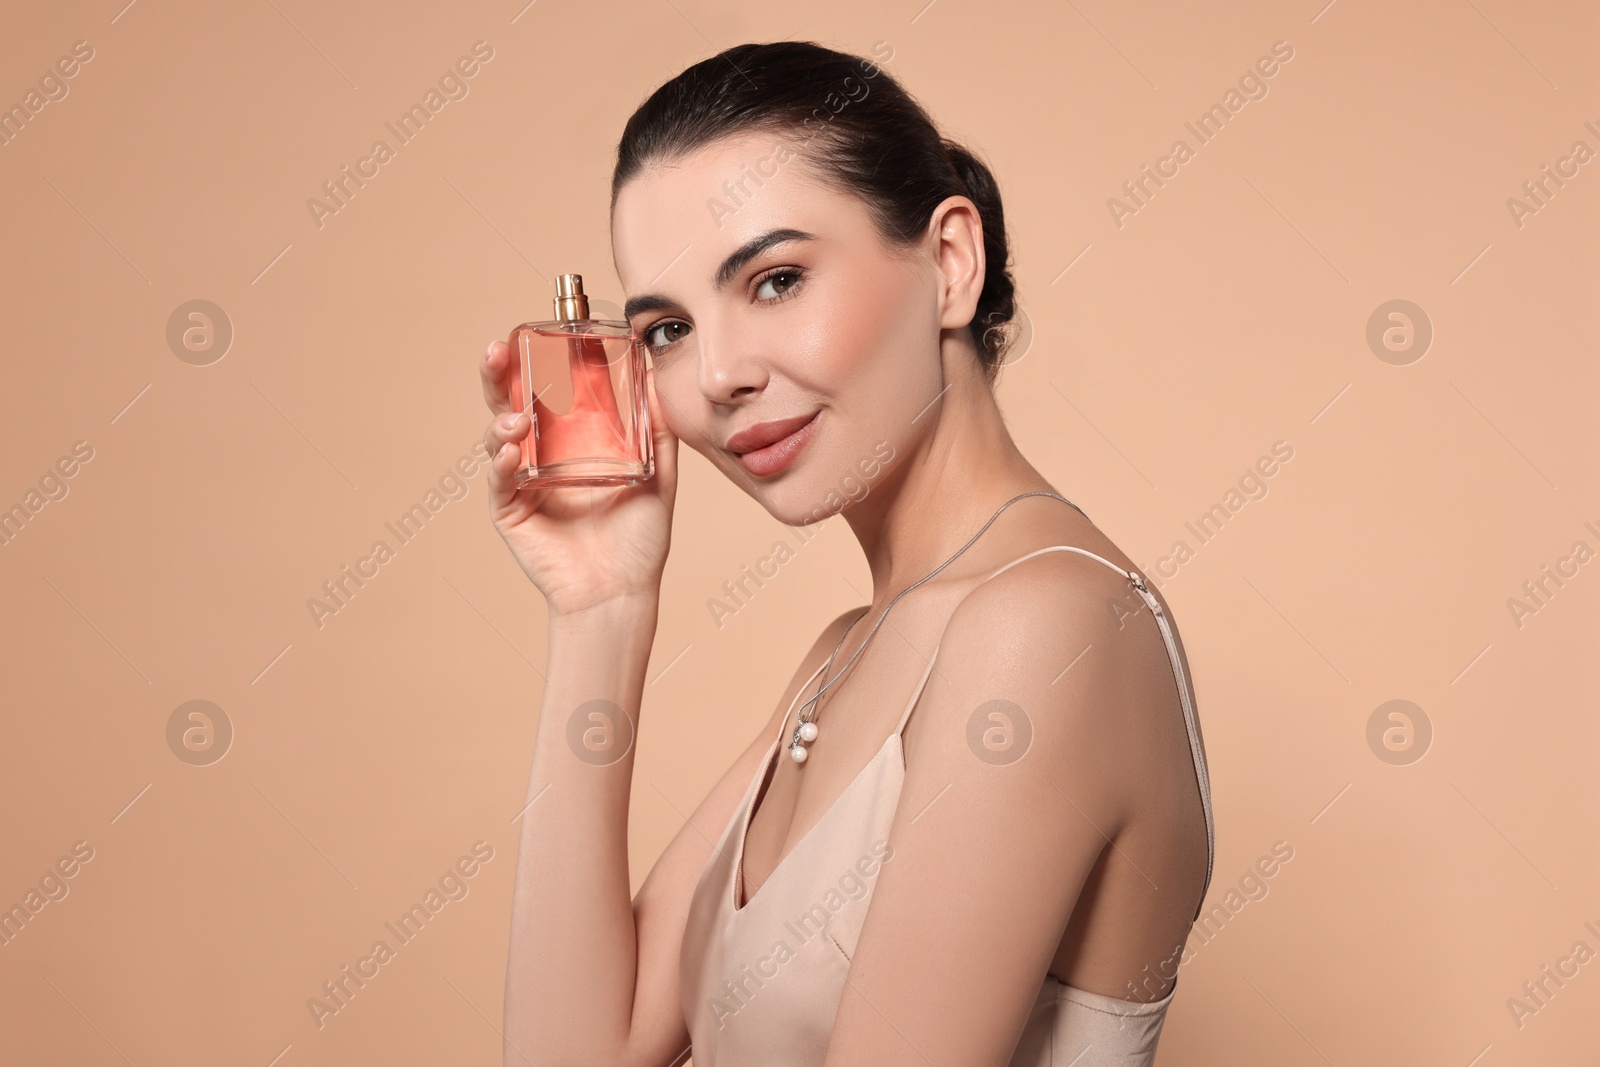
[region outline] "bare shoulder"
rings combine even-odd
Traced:
[[[1016,759],[1011,788],[1048,797],[1069,789],[1072,806],[1107,833],[1130,822],[1139,807],[1138,783],[1149,775],[1151,753],[1169,751],[1177,699],[1163,639],[1147,603],[1126,575],[1078,551],[1042,551],[1024,556],[974,587],[956,606],[940,638],[935,675],[939,681],[913,717],[906,734],[906,764],[962,760],[962,747],[986,762],[988,737],[1028,747]],[[963,746],[927,741],[932,736],[966,739]],[[1108,559],[1097,545],[1088,550]]]
[[[1107,652],[1122,652],[1131,619],[1148,608],[1117,559],[1106,557],[1107,545],[1087,546],[1049,544],[1009,562],[977,585],[960,601],[947,624],[943,644],[982,651],[987,661],[1023,665],[1036,662],[1042,670],[1049,659],[1070,648],[1074,653],[1095,644]],[[1120,570],[1106,566],[1105,558]]]
[[[1153,687],[1159,693],[1169,686],[1174,703],[1178,698],[1166,639],[1169,633],[1183,678],[1190,677],[1186,649],[1171,607],[1158,584],[1085,515],[1076,512],[1048,514],[1036,512],[1016,540],[1012,560],[970,593],[952,615],[946,633],[959,642],[965,630],[993,633],[1013,643],[1020,652],[1039,644],[1081,637],[1076,649],[1088,649],[1096,636],[1102,664],[1132,674],[1154,671],[1163,684]],[[1144,597],[1154,599],[1155,612]]]

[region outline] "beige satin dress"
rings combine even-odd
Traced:
[[[785,733],[792,732],[792,715],[786,718],[717,845],[692,899],[680,959],[681,989],[695,1067],[817,1067],[824,1061],[832,1026],[881,863],[893,845],[887,839],[905,776],[902,731],[934,668],[938,647],[891,735],[823,817],[782,860],[751,899],[740,904],[743,855],[754,799],[764,784]],[[1020,1067],[1150,1067],[1176,985],[1160,1000],[1141,1002],[1080,990],[1046,975],[1010,1064]],[[984,580],[1044,551],[1063,550],[1090,556],[1125,576],[1154,612],[1177,680],[1205,815],[1208,843],[1207,888],[1214,859],[1214,828],[1208,776],[1195,718],[1194,701],[1168,621],[1142,579],[1099,556],[1072,546],[1049,546],[1007,563]],[[804,693],[822,667],[800,689]]]

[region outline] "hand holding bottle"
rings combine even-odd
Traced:
[[[516,357],[508,343],[496,339],[479,362],[484,398],[494,416],[484,436],[490,460],[488,477],[491,519],[521,567],[545,596],[552,614],[575,615],[610,601],[656,597],[669,546],[676,481],[677,440],[668,427],[655,392],[653,369],[646,374],[655,473],[649,480],[623,487],[517,488],[515,476],[521,461],[521,443],[533,427],[528,415],[513,408],[508,398]]]

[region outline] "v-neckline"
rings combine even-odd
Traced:
[[[778,749],[782,737],[773,741],[757,773],[754,789],[743,809],[734,860],[730,891],[732,912],[736,915],[744,913],[755,899],[780,872],[789,860],[833,813],[872,767],[877,763],[891,743],[901,736],[898,730],[888,736],[878,751],[844,788],[836,799],[778,861],[760,887],[741,904],[738,899],[744,887],[744,864],[748,835],[757,803],[770,771]]]

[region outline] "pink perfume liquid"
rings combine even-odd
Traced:
[[[620,486],[636,484],[653,476],[654,466],[646,390],[644,352],[626,323],[583,318],[523,324],[511,332],[509,343],[513,353],[510,404],[531,417],[532,429],[522,441],[520,463],[516,476],[517,487]]]

